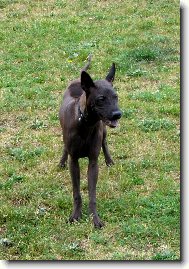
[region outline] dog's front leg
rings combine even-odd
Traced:
[[[114,163],[109,152],[109,151],[106,139],[107,134],[106,127],[104,124],[103,129],[103,134],[102,147],[105,159],[106,165],[109,166],[113,165]]]
[[[70,171],[72,180],[73,190],[73,198],[74,202],[73,207],[73,211],[69,219],[70,222],[74,222],[76,219],[76,221],[80,219],[81,217],[82,199],[81,200],[80,189],[80,170],[79,166],[78,159],[74,159],[72,156],[70,159]]]
[[[100,219],[97,213],[96,206],[96,187],[98,176],[98,160],[93,160],[89,159],[88,174],[88,181],[89,199],[89,213],[92,214],[93,218],[94,225],[96,228],[100,228],[104,226],[104,225]]]
[[[105,161],[107,166],[110,166],[114,164],[114,161],[113,161],[109,152],[109,151],[108,147],[107,142],[105,137],[102,142],[102,147],[105,158]]]

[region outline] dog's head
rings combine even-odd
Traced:
[[[101,80],[93,81],[89,74],[84,71],[81,74],[81,85],[86,94],[86,101],[87,107],[91,109],[91,111],[97,115],[104,123],[110,127],[115,128],[117,125],[118,121],[121,117],[122,114],[118,107],[118,96],[113,87],[113,83],[115,75],[115,64],[113,63],[110,69],[108,74],[104,80]]]

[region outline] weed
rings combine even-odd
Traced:
[[[37,119],[35,119],[31,125],[31,129],[35,129],[34,130],[38,129],[42,129],[47,128],[47,126],[44,122]]]
[[[153,256],[152,255],[152,260],[157,260],[155,261],[160,260],[172,260],[176,258],[176,256],[174,252],[168,250],[164,250],[164,251],[158,253]]]
[[[33,150],[25,150],[22,148],[10,148],[8,151],[10,155],[11,156],[17,160],[21,162],[24,162],[34,158],[41,155],[44,151],[44,149],[40,147],[38,148],[37,148]]]
[[[129,119],[133,118],[133,117],[137,112],[137,110],[135,109],[125,109],[123,110],[122,108],[122,117],[128,118]]]
[[[24,178],[24,176],[17,175],[13,174],[12,176],[8,178],[8,180],[3,184],[4,183],[0,183],[0,189],[8,189],[12,188],[13,184],[18,182],[22,182]]]
[[[137,77],[144,76],[146,73],[147,72],[141,69],[136,69],[134,70],[128,70],[126,74],[128,75],[126,76],[133,77]]]
[[[131,51],[129,55],[129,57],[130,57],[137,61],[147,61],[147,62],[156,60],[160,55],[160,52],[157,47],[153,48],[149,47],[144,46],[146,47],[142,47],[136,48],[137,49]]]
[[[148,132],[153,131],[151,132],[155,131],[159,131],[161,129],[170,130],[174,128],[175,128],[175,124],[169,120],[161,119],[146,119],[142,120],[139,124],[139,128],[143,131]]]

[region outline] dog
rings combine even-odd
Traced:
[[[69,167],[72,181],[73,191],[73,211],[69,219],[70,222],[78,221],[81,217],[82,201],[80,191],[80,177],[79,158],[88,157],[89,161],[88,168],[88,174],[89,208],[89,212],[92,216],[94,225],[96,228],[100,228],[104,226],[104,224],[99,217],[96,208],[96,187],[98,176],[98,157],[102,148],[107,166],[113,165],[113,161],[109,152],[106,139],[106,126],[113,128],[117,127],[118,121],[121,117],[122,113],[118,107],[118,96],[113,88],[113,83],[115,75],[115,64],[113,63],[105,79],[93,81],[90,75],[86,72],[90,66],[91,60],[91,55],[89,55],[87,63],[81,71],[80,78],[71,82],[64,94],[62,104],[59,113],[59,118],[63,133],[63,139],[64,145],[63,154],[59,166],[64,167],[69,156]]]

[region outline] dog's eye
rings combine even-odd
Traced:
[[[116,100],[118,100],[118,95],[116,93],[114,96],[113,94],[113,99]]]
[[[103,96],[99,96],[98,99],[98,100],[102,100],[101,101],[105,99],[105,96],[101,95]]]
[[[97,97],[96,101],[97,103],[101,103],[105,100],[105,96],[100,96],[98,97]]]

